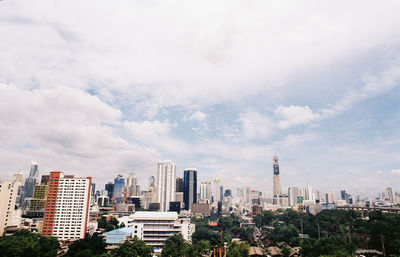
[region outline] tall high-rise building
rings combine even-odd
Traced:
[[[333,192],[329,192],[325,194],[326,202],[328,204],[333,204],[335,202],[335,198]]]
[[[341,190],[340,194],[341,192],[341,200],[346,200],[346,191],[345,190]]]
[[[33,195],[34,188],[37,183],[39,176],[38,164],[36,162],[32,162],[31,164],[29,176],[25,181],[25,192],[24,196],[27,198],[31,198]]]
[[[278,156],[276,155],[274,156],[273,157],[273,197],[278,197],[282,195],[281,189],[280,178],[279,163]]]
[[[158,161],[157,186],[157,200],[160,204],[160,211],[168,211],[170,203],[175,201],[176,179],[176,164],[169,160],[163,161]]]
[[[392,189],[393,188],[390,187],[386,188],[386,197],[391,204],[394,203],[394,199]]]
[[[7,227],[11,222],[11,218],[15,209],[18,191],[19,186],[22,184],[22,175],[16,173],[11,180],[4,181],[0,181],[0,235],[3,235],[5,227]]]
[[[197,170],[195,169],[185,169],[184,172],[184,205],[186,210],[190,210],[193,203],[197,203]]]
[[[135,196],[140,196],[140,187],[137,183],[137,179],[136,175],[132,172],[131,172],[126,180],[126,191],[128,195],[128,197]]]
[[[211,201],[212,192],[211,187],[211,183],[208,179],[208,181],[202,182],[200,186],[200,199],[205,200]]]
[[[212,189],[212,194],[213,202],[217,202],[220,201],[220,182],[219,178],[216,178],[215,177],[214,182]]]
[[[91,177],[75,177],[71,175],[65,175],[60,171],[51,171],[48,187],[47,198],[45,209],[43,228],[42,235],[56,237],[60,240],[75,239],[85,238],[87,222],[88,224],[90,195]]]
[[[113,194],[114,190],[114,184],[111,182],[107,182],[109,183],[105,184],[105,189],[107,192],[108,196],[110,200],[113,198],[114,192]]]
[[[185,189],[184,183],[184,179],[180,177],[177,177],[176,180],[176,192],[184,192],[184,187]]]
[[[121,202],[121,198],[124,196],[123,194],[125,186],[125,179],[124,179],[122,174],[118,174],[116,178],[114,180],[114,184],[113,197],[117,203],[119,203]]]
[[[219,194],[219,201],[222,202],[223,202],[224,196],[224,189],[223,185],[220,185]]]
[[[314,201],[314,197],[311,184],[308,183],[307,185],[306,192],[306,197],[305,199],[310,201]]]
[[[300,195],[300,189],[297,187],[296,187],[293,186],[288,188],[288,198],[289,206],[296,206],[297,204],[297,199]]]

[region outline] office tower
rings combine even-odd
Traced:
[[[132,172],[130,172],[128,178],[127,177],[126,187],[126,191],[128,195],[128,197],[135,196],[140,196],[140,187],[137,183],[137,179],[136,175]]]
[[[220,186],[219,194],[220,198],[219,199],[220,202],[223,202],[224,196],[223,191],[224,193],[223,185]]]
[[[169,160],[163,161],[158,161],[157,186],[157,200],[160,205],[160,211],[168,211],[169,203],[175,201],[176,179],[176,164]]]
[[[329,192],[325,194],[326,202],[328,204],[333,204],[335,202],[335,198],[333,192]]]
[[[315,194],[314,194],[316,202],[318,203],[321,202],[321,195],[319,191],[315,191]]]
[[[391,204],[394,203],[394,199],[392,189],[393,188],[390,187],[386,188],[386,197]]]
[[[239,198],[244,198],[244,192],[243,188],[237,188],[237,193],[236,197]]]
[[[42,216],[44,212],[45,208],[46,200],[47,199],[48,185],[47,183],[41,183],[40,185],[36,185],[34,191],[33,196],[30,202],[29,212],[33,215],[33,213],[36,213],[35,217],[36,216]]]
[[[107,182],[109,183],[105,184],[105,190],[107,191],[109,199],[111,200],[113,198],[114,192],[113,194],[114,190],[114,184],[111,182]]]
[[[296,206],[298,202],[298,199],[297,199],[300,195],[300,191],[298,187],[295,187],[293,186],[288,188],[288,198],[289,206]]]
[[[278,156],[276,155],[274,156],[273,157],[273,197],[275,198],[281,196],[281,189],[280,178],[279,163]]]
[[[341,190],[340,194],[341,192],[341,200],[346,200],[346,191],[345,190]]]
[[[308,183],[307,185],[306,192],[306,197],[305,199],[310,201],[314,201],[314,197],[313,195],[312,188],[311,184]]]
[[[250,202],[250,196],[251,188],[250,186],[246,186],[244,190],[244,199],[246,203]]]
[[[184,192],[184,179],[180,177],[177,177],[176,180],[176,192]]]
[[[56,237],[60,240],[75,239],[84,238],[89,215],[89,203],[90,197],[91,177],[75,177],[71,175],[65,175],[60,171],[51,171],[48,187],[47,199],[45,209],[43,228],[42,235]]]
[[[212,190],[212,194],[213,202],[217,202],[220,201],[220,182],[219,178],[215,178],[214,180],[214,184]]]
[[[6,227],[10,224],[15,208],[19,186],[22,184],[22,176],[19,174],[15,174],[11,180],[4,181],[0,181],[0,236],[3,235],[5,227]]]
[[[27,198],[31,198],[33,195],[34,187],[37,183],[39,176],[38,164],[36,162],[32,162],[31,164],[29,176],[25,181],[25,197]]]
[[[121,174],[118,174],[116,178],[115,177],[114,182],[113,199],[117,202],[115,203],[120,203],[123,196],[125,196],[124,194],[125,180]]]
[[[206,182],[202,182],[200,186],[200,199],[205,200],[206,200],[210,201],[211,199],[212,192],[211,187],[211,182],[209,181],[204,181]]]
[[[110,205],[110,198],[108,196],[108,192],[105,190],[101,190],[101,191],[98,197],[97,198],[97,203],[99,207],[105,207]]]
[[[188,210],[190,209],[192,204],[197,202],[197,170],[195,169],[185,169],[184,172],[184,201],[185,209]]]
[[[224,193],[224,197],[231,197],[232,196],[232,192],[231,189],[226,189]]]

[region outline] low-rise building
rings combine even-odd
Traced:
[[[136,236],[144,241],[148,245],[161,248],[165,240],[169,237],[176,233],[181,234],[185,240],[190,241],[193,233],[194,233],[195,225],[190,223],[190,218],[179,218],[177,212],[137,212],[130,216],[133,220],[126,225],[132,228],[132,237]]]

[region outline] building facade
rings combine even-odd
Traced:
[[[11,180],[5,181],[0,181],[0,236],[2,236],[4,232],[6,227],[12,223],[12,216],[15,211],[15,207],[18,193],[18,187],[23,183],[21,174],[15,174]]]
[[[176,164],[169,160],[168,160],[158,162],[157,183],[157,200],[160,205],[160,211],[168,211],[169,207],[169,203],[175,201],[176,179]]]
[[[86,229],[89,213],[90,190],[91,184],[91,177],[76,177],[69,175],[65,175],[60,171],[52,171],[50,173],[44,219],[42,235],[56,237],[60,240],[75,239],[80,239],[85,237]]]
[[[275,198],[281,196],[282,192],[281,193],[280,175],[279,164],[279,160],[277,155],[276,155],[274,156],[273,157],[273,197]]]
[[[185,170],[184,171],[184,205],[186,210],[190,209],[192,204],[197,202],[197,170],[195,169],[187,169]]]
[[[181,234],[185,240],[189,241],[191,240],[191,236],[194,231],[194,224],[191,224],[189,218],[178,218],[178,214],[175,212],[137,212],[132,215],[131,214],[132,220],[128,222],[128,226],[132,228],[132,237],[136,236],[142,240],[148,245],[158,248],[162,248],[165,240],[176,233]]]

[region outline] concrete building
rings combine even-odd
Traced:
[[[16,173],[11,180],[5,181],[0,181],[0,236],[2,236],[4,232],[6,227],[12,223],[12,218],[15,211],[15,207],[18,193],[18,189],[22,182],[22,175]]]
[[[158,161],[157,186],[157,200],[160,204],[160,211],[168,211],[169,207],[169,203],[175,201],[176,179],[176,164],[169,160],[163,161]]]
[[[273,197],[276,198],[280,196],[281,196],[282,192],[281,190],[280,177],[279,164],[279,160],[277,155],[273,156]]]
[[[325,194],[326,205],[327,204],[333,204],[335,202],[335,198],[333,192],[329,192]]]
[[[65,175],[60,171],[52,171],[50,174],[46,204],[45,208],[44,221],[42,235],[56,237],[60,240],[75,239],[85,238],[85,236],[89,213],[90,190],[91,184],[91,177],[75,177],[71,175]]]
[[[220,201],[220,182],[219,178],[215,178],[214,181],[214,183],[212,189],[212,194],[213,202],[217,202]]]
[[[291,206],[296,206],[297,204],[297,199],[300,195],[300,191],[299,187],[295,187],[293,186],[288,188],[288,205]]]
[[[391,204],[395,203],[394,202],[393,192],[391,187],[387,187],[389,188],[386,188],[386,199],[388,199],[388,202]]]
[[[34,188],[38,181],[39,175],[38,165],[36,162],[32,162],[31,164],[29,176],[25,181],[25,196],[26,198],[30,198],[33,196]]]
[[[128,226],[132,228],[132,237],[136,236],[144,241],[148,245],[161,248],[167,238],[171,236],[176,233],[181,234],[185,240],[190,241],[192,235],[194,231],[195,225],[190,223],[190,218],[178,218],[178,214],[175,212],[137,212],[130,216],[131,220],[127,222]]]
[[[200,199],[202,200],[206,200],[210,201],[211,200],[212,192],[211,185],[211,181],[207,180],[209,181],[202,182],[200,186]]]
[[[190,210],[191,206],[193,203],[197,203],[197,170],[195,169],[185,169],[184,172],[184,205],[186,210]]]

